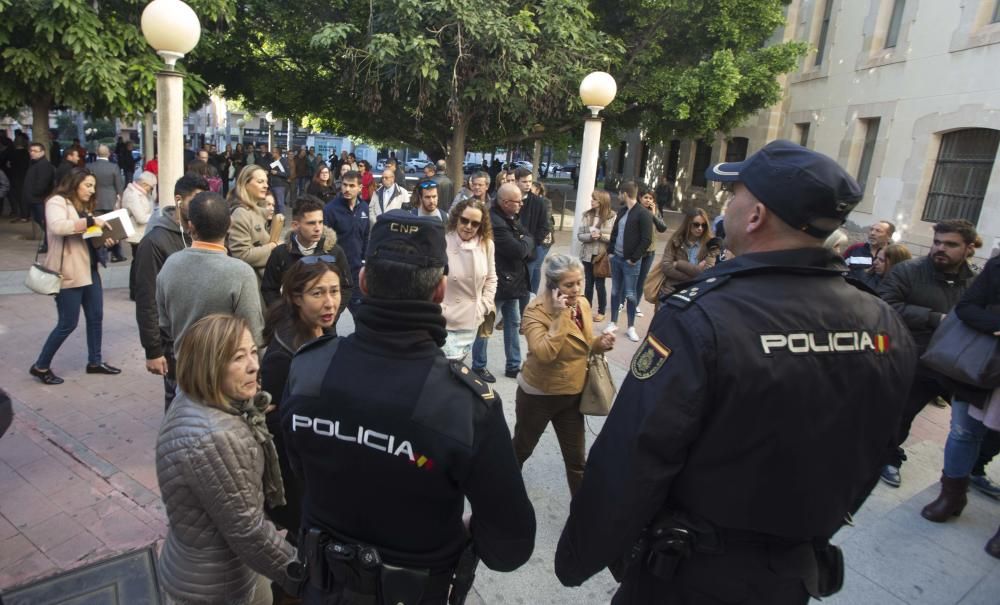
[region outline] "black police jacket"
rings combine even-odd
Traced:
[[[499,396],[461,364],[450,365],[438,347],[445,334],[439,304],[381,300],[368,298],[355,315],[356,333],[341,339],[325,338],[305,346],[294,356],[281,409],[281,424],[290,464],[305,484],[302,528],[317,527],[344,541],[376,546],[388,563],[439,570],[452,567],[469,539],[462,521],[465,497],[472,504],[471,537],[477,554],[489,568],[509,572],[526,562],[534,549],[535,518],[511,444]]]
[[[564,585],[577,585],[623,555],[658,511],[671,510],[692,513],[719,527],[795,539],[828,538],[841,526],[845,514],[858,508],[877,481],[884,452],[892,441],[915,366],[915,347],[905,325],[887,304],[845,280],[845,268],[835,255],[819,248],[743,255],[703,273],[697,281],[681,285],[657,312],[648,334],[637,351],[611,413],[589,455],[582,486],[574,501],[556,553],[556,573]]]

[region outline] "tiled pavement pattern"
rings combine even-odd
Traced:
[[[126,296],[127,265],[104,270],[105,294],[104,359],[124,369],[121,376],[86,375],[83,370],[86,359],[83,321],[57,355],[52,367],[67,383],[48,388],[26,373],[55,319],[54,302],[35,295],[21,293],[22,270],[30,264],[34,248],[3,222],[0,231],[0,383],[15,399],[16,422],[0,443],[0,591],[147,545],[163,537],[166,525],[155,479],[153,447],[162,412],[161,381],[145,372],[134,322],[133,306]],[[896,490],[879,485],[859,514],[856,527],[843,529],[834,541],[844,546],[848,565],[845,590],[825,602],[836,604],[931,604],[996,605],[1000,600],[1000,562],[981,551],[1000,519],[1000,504],[972,492],[969,507],[958,520],[939,526],[922,520],[918,509],[934,498],[948,420],[948,411],[929,408],[917,419],[907,449],[911,460],[903,467],[904,486]],[[606,572],[577,589],[562,589],[552,573],[554,550],[570,503],[555,435],[548,431],[523,471],[539,522],[535,553],[527,565],[511,575],[480,569],[471,603],[607,603],[616,585]],[[616,350],[609,355],[613,373],[619,382],[637,345],[625,340],[622,328]],[[498,385],[509,424],[513,426],[514,381],[500,378]],[[490,368],[500,375],[504,356],[500,337],[490,343]],[[646,317],[639,320],[638,330],[643,334],[653,313],[645,302]],[[556,250],[568,248],[569,231],[559,235]],[[603,425],[601,419],[588,419],[594,434]],[[1000,479],[1000,464],[989,468],[994,479]],[[349,316],[341,328],[352,329]]]

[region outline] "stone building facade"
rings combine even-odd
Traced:
[[[985,242],[981,257],[1000,247],[1000,163],[995,161],[1000,137],[1000,80],[995,76],[1000,62],[1000,0],[794,0],[787,8],[787,24],[773,39],[808,41],[814,50],[801,61],[799,69],[783,77],[784,99],[777,105],[762,111],[738,129],[709,143],[686,140],[649,142],[637,130],[609,148],[609,170],[654,185],[661,173],[674,183],[677,207],[704,206],[718,213],[721,193],[702,177],[703,168],[715,162],[741,159],[777,137],[792,140],[836,158],[864,187],[865,197],[850,218],[859,227],[883,218],[895,222],[903,240],[918,252],[930,243],[934,220],[959,217],[976,222]]]

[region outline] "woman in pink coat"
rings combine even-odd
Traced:
[[[494,256],[494,246],[488,212],[484,204],[473,198],[457,202],[451,209],[446,234],[448,260],[448,271],[445,298],[441,305],[447,328],[447,340],[443,349],[448,359],[461,360],[469,353],[486,314],[495,312],[495,297],[497,285]]]

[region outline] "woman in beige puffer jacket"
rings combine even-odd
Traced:
[[[288,566],[295,561],[295,551],[264,515],[265,497],[270,505],[285,503],[275,449],[262,415],[270,398],[257,396],[257,374],[259,367],[255,345],[244,320],[226,315],[210,315],[195,323],[182,337],[177,353],[177,394],[161,425],[156,448],[157,476],[168,520],[168,533],[158,561],[158,574],[168,603],[189,604],[263,605],[272,603],[270,580],[278,582],[287,594],[296,595],[299,587]]]

